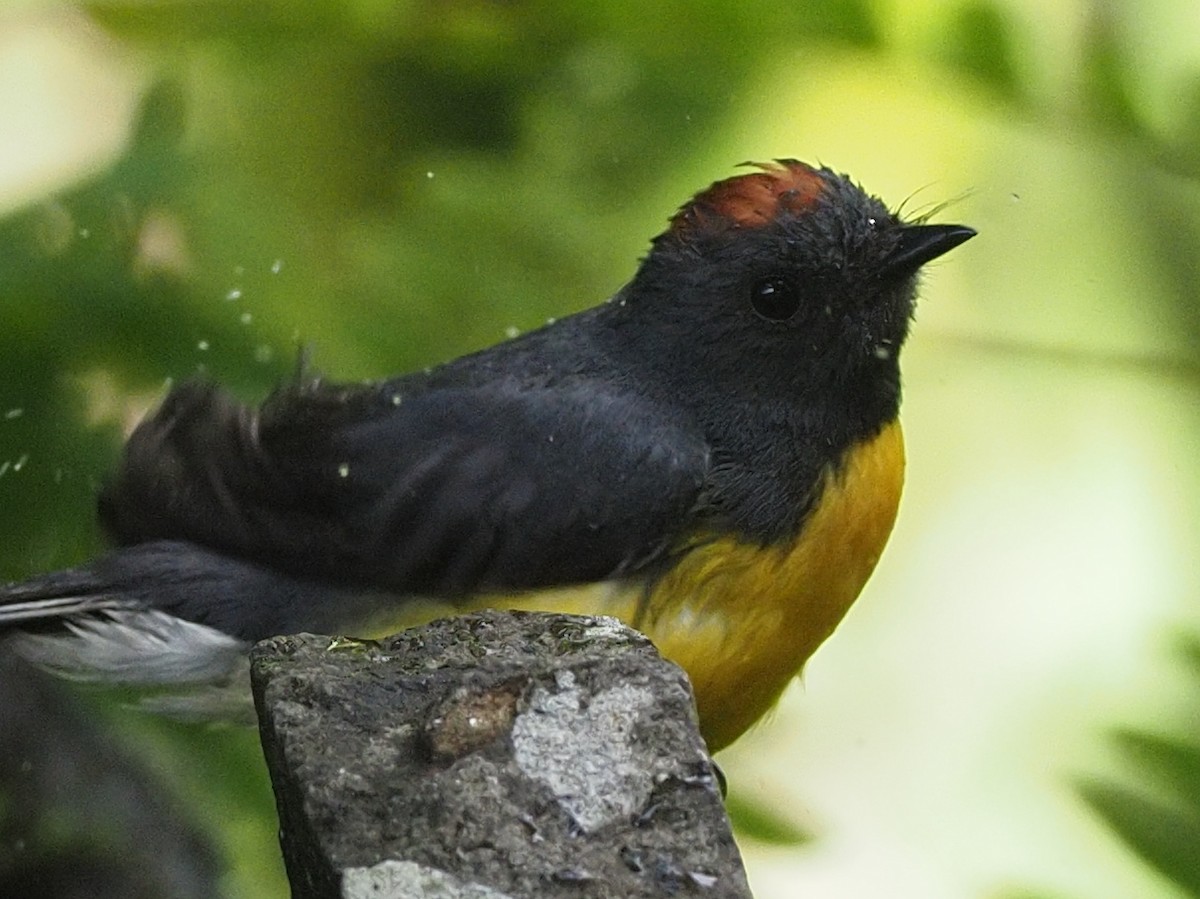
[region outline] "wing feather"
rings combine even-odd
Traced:
[[[589,381],[533,386],[503,379],[481,385],[430,386],[393,403],[397,383],[360,388],[302,384],[282,391],[253,413],[209,384],[185,384],[131,437],[119,475],[101,498],[102,518],[119,543],[126,545],[155,540],[186,540],[297,575],[406,593],[452,596],[482,590],[519,590],[595,580],[636,571],[667,551],[686,527],[705,482],[709,456],[703,440],[652,402]]]

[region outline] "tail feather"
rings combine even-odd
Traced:
[[[72,617],[129,607],[130,603],[105,585],[90,566],[76,568],[44,574],[22,582],[0,586],[0,633],[17,625],[28,627],[44,624],[52,625]]]
[[[0,631],[19,625],[52,625],[67,620],[106,614],[112,617],[126,610],[157,610],[194,623],[209,626],[244,642],[253,642],[274,635],[327,628],[330,610],[346,616],[355,610],[356,592],[347,588],[341,602],[332,602],[337,589],[319,582],[294,578],[270,568],[229,556],[186,541],[160,540],[117,549],[77,568],[39,576],[25,582],[0,587]]]
[[[148,687],[219,683],[227,681],[240,668],[249,644],[209,627],[151,609],[119,608],[88,616],[74,615],[64,620],[62,629],[51,632],[19,632],[8,637],[14,650],[22,657],[56,674],[76,681]]]
[[[269,569],[233,559],[184,541],[158,541],[115,550],[81,567],[48,574],[20,583],[0,587],[0,645],[55,673],[79,681],[143,687],[176,687],[236,683],[245,691],[245,654],[255,640],[278,634],[321,629],[331,589],[322,584],[295,580]],[[199,704],[229,709],[227,698],[216,693],[200,698],[195,695],[181,702],[156,696],[157,710],[192,713]]]
[[[206,683],[228,679],[250,642],[200,622],[189,620],[166,609],[208,586],[218,590],[222,584],[211,573],[223,569],[218,558],[189,552],[186,544],[163,543],[117,551],[86,566],[43,575],[22,583],[0,586],[0,639],[5,647],[48,670],[74,680],[138,686]],[[213,559],[209,573],[196,561],[204,557]]]
[[[0,625],[0,647],[60,677],[82,683],[135,689],[132,705],[142,711],[179,720],[253,725],[255,716],[249,690],[248,644],[212,628],[158,611],[128,607],[111,607],[69,613],[55,630],[2,630],[14,620],[6,618]],[[63,610],[67,606],[54,600],[46,600],[46,613]]]
[[[56,622],[105,611],[114,611],[129,608],[129,604],[118,598],[105,595],[91,596],[87,595],[77,596],[64,596],[33,599],[0,605],[0,630],[17,625],[32,625],[41,622]]]

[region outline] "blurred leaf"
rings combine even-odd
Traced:
[[[1115,748],[1137,778],[1133,784],[1126,786],[1095,778],[1082,778],[1077,784],[1077,790],[1086,803],[1099,814],[1120,838],[1144,860],[1189,895],[1200,897],[1200,742],[1120,728],[1111,735]],[[1177,653],[1185,662],[1194,678],[1200,679],[1200,640],[1190,633],[1179,637]]]
[[[183,87],[177,80],[165,78],[155,83],[142,99],[133,131],[132,145],[143,151],[159,149],[165,152],[176,150],[183,135],[186,117],[186,99]]]
[[[1119,751],[1136,769],[1140,779],[1151,781],[1170,795],[1185,800],[1200,812],[1200,744],[1193,743],[1132,731],[1123,730],[1115,732],[1113,739]]]
[[[1172,149],[1175,155],[1182,160],[1187,171],[1200,171],[1200,74],[1192,73],[1187,76],[1179,92],[1181,110],[1179,118],[1180,126],[1172,141]]]
[[[1200,896],[1200,795],[1182,796],[1180,805],[1172,805],[1146,796],[1134,790],[1094,780],[1083,780],[1077,787],[1082,797],[1140,857],[1191,896]]]
[[[1018,53],[1010,20],[999,4],[984,2],[973,2],[960,7],[949,17],[944,38],[939,44],[943,61],[949,65],[977,78],[1006,98],[1015,99],[1021,92],[1022,88],[1018,73]]]
[[[123,36],[176,43],[212,39],[237,42],[261,50],[265,43],[324,36],[333,37],[351,23],[354,4],[320,1],[296,3],[285,0],[256,0],[248,3],[237,0],[203,0],[162,4],[139,2],[135,0],[94,0],[83,4],[97,20]]]
[[[1112,129],[1136,134],[1142,130],[1140,116],[1130,88],[1134,72],[1124,43],[1117,31],[1114,17],[1107,12],[1102,4],[1093,7],[1084,40],[1082,69],[1083,105],[1085,112],[1098,122]]]
[[[739,837],[753,840],[770,845],[787,846],[801,845],[814,839],[813,835],[759,801],[744,796],[736,792],[730,792],[725,799],[725,806],[734,828]]]
[[[1174,645],[1175,653],[1188,669],[1189,675],[1200,681],[1200,636],[1190,633],[1186,633],[1179,636]]]

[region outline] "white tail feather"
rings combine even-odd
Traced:
[[[245,667],[244,658],[250,644],[208,626],[183,620],[156,609],[104,608],[97,614],[67,620],[65,633],[17,633],[8,638],[13,649],[25,658],[62,676],[79,681],[137,686],[160,686],[217,683],[228,680]]]
[[[78,615],[129,608],[129,604],[113,597],[102,595],[86,595],[35,599],[21,602],[7,602],[0,605],[0,625],[6,626],[26,621]]]

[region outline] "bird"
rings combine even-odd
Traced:
[[[257,404],[244,403],[208,379],[182,382],[135,428],[98,499],[98,518],[112,548],[89,562],[0,587],[0,641],[60,675],[91,681],[176,687],[230,682],[256,640],[301,632],[377,637],[434,617],[489,607],[614,616],[644,633],[691,680],[702,734],[712,752],[727,746],[767,714],[858,597],[880,558],[896,517],[904,476],[899,357],[913,318],[921,269],[977,233],[967,226],[907,220],[841,173],[791,159],[753,165],[702,190],[675,212],[626,285],[601,304],[436,367],[370,382],[342,383],[302,370]]]

